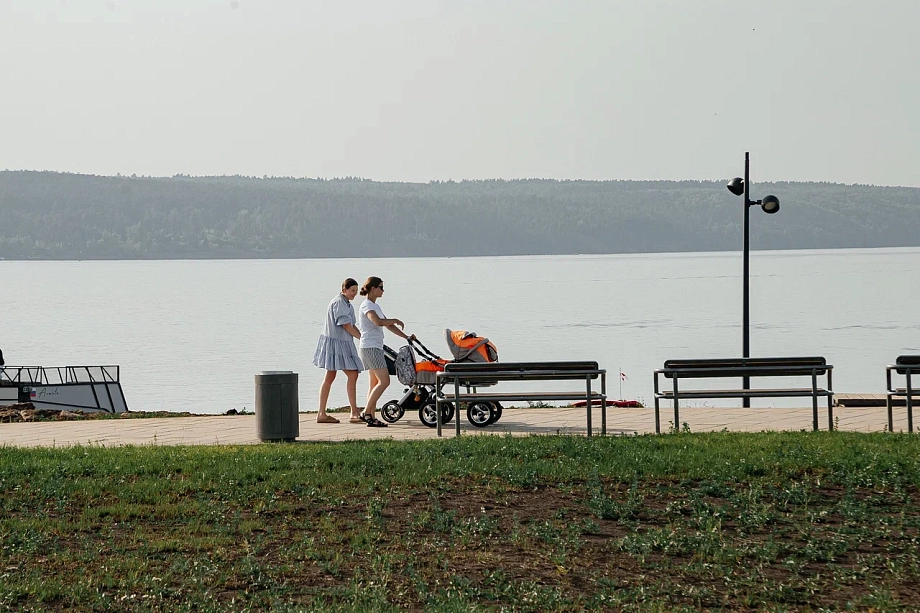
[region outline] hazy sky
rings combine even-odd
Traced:
[[[99,174],[228,174],[324,177],[358,176],[379,180],[423,181],[452,178],[717,179],[742,174],[744,151],[752,152],[752,181],[785,180],[920,186],[920,1],[916,0],[609,0],[603,1],[473,0],[0,0],[0,169],[42,169]]]

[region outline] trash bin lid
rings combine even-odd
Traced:
[[[294,374],[293,371],[261,371],[258,375],[289,375]]]

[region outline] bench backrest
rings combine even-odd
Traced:
[[[455,372],[475,371],[480,372],[531,371],[598,370],[598,363],[594,361],[584,361],[574,362],[568,361],[566,362],[504,362],[482,363],[471,363],[467,362],[449,363],[445,365],[445,370]]]
[[[896,366],[911,366],[911,373],[920,375],[920,355],[903,355],[897,357]],[[903,375],[907,374],[907,368],[898,368],[897,372]]]
[[[812,356],[808,357],[741,358],[707,359],[678,359],[664,361],[664,375],[669,378],[676,375],[680,378],[688,377],[697,378],[709,378],[743,376],[785,376],[810,374],[817,367],[816,374],[825,375],[827,363],[824,357]]]
[[[454,363],[445,364],[445,372],[453,374],[475,373],[477,375],[493,375],[507,378],[512,375],[519,375],[522,380],[531,375],[540,378],[556,378],[560,379],[579,378],[573,373],[588,371],[598,371],[599,367],[597,361],[579,361],[577,362],[515,362],[471,363],[466,362]],[[592,374],[590,378],[596,378],[598,374]]]

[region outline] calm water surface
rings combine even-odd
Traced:
[[[741,354],[741,253],[721,253],[463,258],[288,260],[0,262],[0,344],[9,365],[120,364],[124,392],[131,410],[162,410],[219,413],[232,408],[253,410],[254,374],[263,370],[292,370],[299,373],[301,410],[314,410],[322,373],[310,363],[327,305],[345,277],[381,276],[388,291],[380,303],[388,316],[400,318],[430,349],[447,356],[443,328],[472,330],[493,340],[505,361],[594,359],[609,371],[611,397],[620,396],[617,373],[623,370],[622,396],[652,401],[652,371],[666,359],[684,357],[735,357]],[[920,249],[754,252],[751,257],[751,350],[753,356],[824,355],[833,366],[836,392],[883,393],[885,365],[901,353],[920,353],[920,318],[915,311],[920,292],[909,280],[920,268]],[[331,406],[346,405],[343,376],[333,387]],[[366,391],[367,375],[359,381],[359,405]],[[403,390],[394,380],[388,400]],[[765,400],[759,406],[782,405],[784,401]],[[397,348],[400,340],[390,335],[388,343]]]

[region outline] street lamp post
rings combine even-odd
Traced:
[[[749,152],[745,152],[745,159],[744,178],[734,177],[726,187],[735,195],[743,195],[743,317],[742,358],[750,358],[750,344],[749,285],[749,210],[752,205],[760,205],[764,212],[770,214],[776,213],[780,207],[779,199],[772,195],[766,196],[763,200],[751,201],[750,196],[750,159]],[[750,389],[750,377],[743,377],[743,389]],[[743,398],[743,407],[750,408],[750,398]]]

